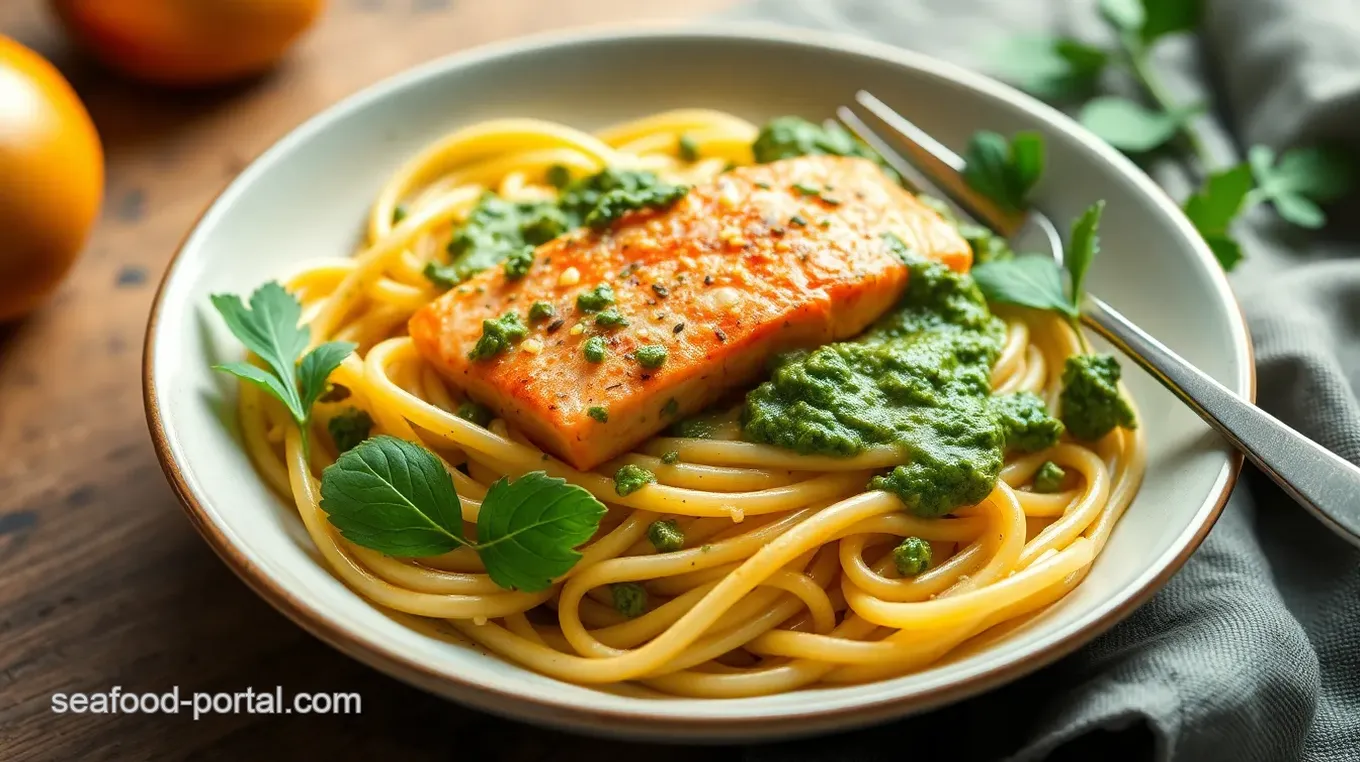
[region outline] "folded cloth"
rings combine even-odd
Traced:
[[[1249,469],[1204,544],[1163,590],[1121,624],[1072,656],[1028,678],[967,702],[877,728],[836,736],[745,750],[751,762],[951,759],[1191,760],[1195,761],[1360,760],[1360,552],[1330,533],[1258,473]],[[1360,154],[1360,0],[1206,0],[1206,20],[1198,35],[1159,43],[1156,65],[1179,100],[1212,106],[1201,122],[1209,150],[1223,166],[1239,160],[1247,145],[1263,143],[1281,150],[1301,143],[1340,142]],[[1360,207],[1352,202],[1324,234],[1299,234],[1259,207],[1236,228],[1248,258],[1230,277],[1255,339],[1260,405],[1351,462],[1360,460]],[[737,10],[732,16],[859,34],[987,71],[1000,42],[1021,32],[1051,32],[1109,41],[1092,0],[760,0]],[[1151,166],[1152,175],[1175,197],[1184,198],[1190,188],[1184,167],[1166,160]]]

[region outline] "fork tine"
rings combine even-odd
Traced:
[[[881,138],[857,115],[847,107],[841,106],[836,111],[837,120],[852,133],[882,157],[886,163],[901,175],[906,185],[914,191],[943,197],[943,192],[927,177],[894,148],[890,146]]]
[[[880,120],[904,150],[896,153],[917,168],[949,201],[966,212],[968,216],[1009,237],[1013,237],[1025,224],[1025,214],[1005,211],[990,199],[974,191],[967,183],[962,174],[966,166],[965,160],[865,90],[856,94],[856,102]]]
[[[898,113],[867,91],[861,90],[854,95],[856,102],[904,137],[910,145],[914,145],[957,173],[963,173],[967,164],[962,157],[937,141],[926,132]]]

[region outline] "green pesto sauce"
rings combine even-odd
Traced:
[[[626,464],[619,468],[614,477],[616,493],[620,496],[626,496],[638,491],[649,484],[656,483],[656,477],[650,470],[633,464]]]
[[[533,263],[532,249],[564,233],[584,226],[602,231],[631,211],[667,208],[685,195],[690,188],[662,182],[653,172],[607,169],[570,182],[559,176],[551,179],[564,181],[559,197],[552,201],[511,202],[490,192],[484,193],[465,221],[455,232],[447,247],[448,263],[431,262],[425,267],[424,275],[436,285],[449,289],[479,272],[505,263],[507,276],[512,279],[522,277]]]
[[[1053,493],[1059,491],[1066,476],[1066,471],[1055,463],[1051,461],[1045,461],[1036,472],[1032,480],[1032,490],[1037,493]]]
[[[892,552],[894,564],[899,574],[903,577],[915,577],[928,569],[932,563],[932,548],[928,541],[916,536],[908,536]]]
[[[1075,438],[1092,442],[1108,434],[1116,427],[1136,429],[1136,418],[1130,403],[1119,393],[1118,384],[1122,372],[1116,360],[1109,355],[1089,354],[1069,357],[1066,361],[1062,378],[1063,387],[1060,398],[1062,420]]]
[[[647,535],[649,541],[657,551],[662,553],[675,552],[683,549],[685,544],[685,535],[674,519],[664,519],[655,521],[649,525]]]
[[[648,608],[648,595],[646,589],[640,584],[633,582],[623,582],[611,584],[611,595],[615,608],[619,613],[628,618],[635,618],[646,613]]]
[[[1049,414],[1043,399],[1028,391],[992,397],[993,409],[1004,431],[1006,449],[1032,453],[1054,446],[1064,431],[1063,423]]]
[[[895,178],[897,174],[883,163],[879,156],[837,123],[831,122],[820,125],[795,116],[785,116],[772,119],[761,128],[752,146],[754,159],[758,164],[807,155],[829,155],[867,158],[884,166],[885,171]]]
[[[450,261],[446,264],[434,262],[427,264],[424,273],[434,284],[447,288],[456,285],[481,271],[502,264],[512,257],[522,258],[525,250],[546,242],[570,229],[571,221],[555,203],[547,201],[511,202],[489,192],[483,195],[462,226],[457,229],[447,247]]]
[[[870,487],[895,493],[911,511],[923,516],[938,516],[981,501],[993,490],[1008,446],[1021,449],[1054,442],[1062,426],[1048,416],[1039,398],[991,397],[990,374],[1005,339],[1004,323],[990,314],[985,301],[970,276],[957,274],[944,266],[909,258],[909,288],[898,306],[857,339],[785,356],[767,381],[748,394],[743,416],[745,438],[809,454],[850,457],[876,445],[894,445],[903,451],[905,463],[872,480]],[[900,243],[889,238],[888,247],[900,250]]]
[[[519,342],[527,336],[528,330],[515,312],[508,312],[499,318],[484,320],[482,334],[468,355],[469,359],[476,361],[489,359],[507,350],[511,345]]]
[[[367,439],[370,435],[374,422],[370,415],[366,411],[351,407],[330,419],[327,425],[327,429],[337,450],[341,453],[346,452]]]

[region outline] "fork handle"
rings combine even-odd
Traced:
[[[1247,458],[1318,519],[1355,544],[1360,546],[1360,468],[1327,450],[1254,405],[1241,398],[1165,346],[1101,300],[1088,296],[1082,320],[1152,375],[1248,457]]]

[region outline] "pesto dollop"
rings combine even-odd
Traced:
[[[901,577],[913,577],[917,576],[929,568],[932,562],[932,547],[926,540],[915,536],[909,536],[893,549],[892,555],[895,567]]]
[[[1069,431],[1078,439],[1090,441],[1099,439],[1118,427],[1133,429],[1138,425],[1132,407],[1119,391],[1118,384],[1122,372],[1116,360],[1109,355],[1089,354],[1069,357],[1066,361],[1062,378],[1063,388],[1060,396],[1061,416]]]
[[[447,247],[449,263],[429,262],[423,273],[434,284],[447,288],[458,284],[479,272],[504,263],[513,256],[522,263],[525,250],[546,242],[572,228],[571,221],[557,205],[550,201],[511,202],[489,192],[483,195],[462,226],[457,229]],[[517,265],[506,272],[519,269]],[[531,252],[527,261],[532,264]]]
[[[983,500],[995,486],[1011,432],[991,398],[990,374],[1005,339],[1005,325],[992,315],[972,279],[933,262],[911,260],[907,292],[899,305],[858,339],[786,356],[768,380],[747,395],[742,426],[746,439],[792,449],[800,453],[849,457],[878,444],[901,448],[907,462],[872,480],[870,487],[894,492],[913,513],[934,517]]]
[[[611,594],[615,609],[624,616],[631,619],[645,614],[648,607],[648,595],[646,589],[640,584],[633,582],[622,582],[611,584]]]
[[[620,496],[627,496],[647,486],[656,482],[656,477],[650,470],[633,464],[626,464],[617,470],[614,479],[616,493]]]
[[[447,247],[448,263],[430,262],[423,272],[432,283],[445,288],[452,287],[481,271],[504,263],[508,279],[518,279],[527,273],[533,261],[532,249],[564,233],[582,226],[601,231],[634,210],[667,208],[685,195],[690,188],[663,182],[653,172],[607,169],[598,173],[569,182],[559,173],[550,180],[563,180],[559,197],[551,201],[511,202],[490,192],[483,194],[465,222],[455,231]]]
[[[825,155],[850,156],[866,158],[882,163],[880,157],[837,123],[831,122],[820,125],[796,116],[783,116],[772,119],[761,128],[752,146],[754,159],[758,164],[807,155]]]
[[[511,345],[519,342],[527,336],[528,330],[516,313],[508,312],[499,318],[483,320],[483,332],[468,355],[469,359],[476,361],[489,359],[507,350]]]
[[[1058,492],[1061,488],[1062,483],[1066,476],[1065,470],[1052,461],[1045,461],[1036,472],[1032,480],[1032,490],[1037,493],[1051,493]]]
[[[662,553],[675,552],[683,549],[685,544],[685,535],[674,519],[664,519],[655,521],[649,525],[647,536],[649,541],[657,551]]]

